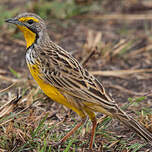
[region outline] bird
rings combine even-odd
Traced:
[[[93,143],[95,135],[95,131],[97,126],[96,112],[99,112],[105,115],[109,116],[122,122],[126,126],[134,131],[140,136],[147,142],[151,144],[152,142],[152,133],[146,129],[146,128],[120,108],[116,102],[106,91],[102,83],[97,80],[94,75],[88,72],[69,52],[65,50],[50,39],[45,22],[42,18],[37,15],[33,13],[26,12],[18,15],[16,17],[5,20],[6,22],[14,24],[18,27],[23,34],[26,42],[26,59],[27,65],[31,74],[44,93],[55,102],[59,103],[72,110],[80,116],[81,120],[78,124],[61,139],[57,144],[61,144],[78,129],[81,125],[85,123],[88,117],[89,117],[92,123],[91,138],[89,144],[89,149],[93,149]]]

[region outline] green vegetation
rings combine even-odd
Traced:
[[[6,6],[0,6],[0,28],[3,24],[4,25],[5,22],[4,22],[6,18],[10,18],[14,16],[18,11],[19,13],[19,9],[18,8],[10,10],[9,9],[8,11]]]
[[[89,59],[85,67],[90,71],[102,72],[96,76],[104,85],[116,101],[122,108],[136,119],[152,133],[152,129],[151,120],[152,122],[151,93],[147,94],[147,90],[151,90],[151,74],[152,48],[151,44],[152,38],[150,25],[144,20],[136,22],[136,16],[133,15],[135,20],[124,17],[125,21],[116,16],[114,16],[117,19],[113,19],[113,16],[118,14],[127,15],[130,6],[136,9],[137,4],[141,4],[136,1],[127,3],[122,0],[118,0],[113,3],[108,0],[87,0],[91,2],[84,4],[75,2],[75,0],[50,0],[26,1],[26,5],[24,1],[15,0],[1,2],[0,9],[0,71],[0,151],[5,152],[5,151],[22,152],[26,151],[31,152],[75,152],[88,151],[88,148],[92,124],[90,120],[83,126],[79,128],[76,132],[61,145],[57,146],[51,146],[57,142],[80,121],[75,113],[71,112],[62,106],[53,102],[45,96],[28,74],[27,68],[24,64],[25,48],[22,34],[13,26],[4,23],[5,19],[10,18],[20,13],[25,11],[37,13],[47,21],[50,28],[48,28],[49,33],[57,43],[61,43],[65,49],[72,52],[75,57],[80,60],[86,57],[94,47],[98,47],[96,52]],[[97,114],[98,119],[98,123],[96,131],[96,137],[94,141],[94,151],[110,151],[123,152],[128,151],[132,152],[145,151],[149,151],[149,146],[139,137],[125,126],[110,117],[106,117],[101,114]],[[10,101],[16,97],[16,92],[22,95],[22,99],[17,103],[10,104]],[[103,15],[107,15],[108,19],[102,19]],[[129,73],[123,72],[126,71],[130,69]],[[114,75],[115,70],[119,72]],[[12,83],[14,86],[9,88]],[[125,9],[126,13],[123,13]]]

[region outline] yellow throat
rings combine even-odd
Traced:
[[[17,25],[18,28],[23,32],[25,40],[26,40],[26,46],[27,48],[32,45],[35,41],[36,37],[36,34],[24,26]]]
[[[26,46],[27,48],[32,45],[35,41],[36,37],[36,34],[30,30],[26,27],[21,25],[17,25],[18,28],[23,32],[25,40],[26,40]],[[32,17],[23,17],[18,20],[21,22],[25,22],[31,19],[35,21],[35,22],[39,22],[36,18]]]

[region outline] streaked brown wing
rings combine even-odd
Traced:
[[[106,94],[104,89],[102,85],[98,81],[95,77],[82,67],[75,58],[72,57],[69,53],[65,51],[61,48],[57,46],[55,51],[52,49],[48,50],[47,59],[45,58],[43,62],[40,63],[43,63],[40,68],[42,73],[41,78],[55,87],[64,92],[80,99],[83,101],[95,102],[96,103],[98,102],[107,105],[111,106],[114,104],[112,99]],[[59,51],[57,50],[60,49]]]

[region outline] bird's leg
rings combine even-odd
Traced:
[[[83,118],[82,118],[80,122],[69,132],[58,142],[55,144],[54,143],[55,146],[61,144],[65,141],[66,141],[66,139],[72,135],[79,127],[80,129],[80,126],[84,124],[86,120],[86,117],[85,117]]]
[[[95,136],[95,132],[97,124],[97,122],[95,114],[92,110],[87,107],[84,108],[85,111],[88,115],[92,122],[92,126],[91,135],[91,139],[89,145],[89,149],[92,150],[94,138]]]
[[[93,145],[94,137],[95,137],[95,133],[97,125],[97,121],[95,117],[93,117],[95,118],[90,121],[92,121],[92,125],[91,138],[89,146],[89,149],[92,149]]]

